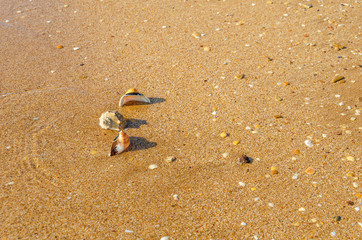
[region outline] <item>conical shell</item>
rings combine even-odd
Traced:
[[[144,95],[138,92],[137,89],[133,88],[127,91],[125,95],[124,94],[120,100],[119,105],[120,106],[122,106],[126,104],[127,103],[132,102],[136,102],[151,103],[150,99],[148,98]]]
[[[104,129],[116,130],[118,131],[124,129],[126,122],[125,118],[117,111],[109,111],[104,113],[103,113],[99,119],[99,125]]]
[[[116,138],[114,140],[111,149],[110,156],[113,156],[121,153],[126,150],[129,146],[130,144],[130,140],[128,136],[125,132],[121,131],[120,131]]]

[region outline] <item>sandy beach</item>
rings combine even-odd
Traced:
[[[177,0],[173,1],[149,0],[95,1],[0,0],[0,239],[160,239],[165,240],[188,239],[362,239],[362,174],[361,116],[362,104],[361,63],[362,11],[360,2],[347,0],[326,1],[320,0],[296,1]],[[100,128],[98,119],[105,111],[117,111],[128,119],[125,131],[130,136],[131,146],[119,155],[109,156],[112,143],[119,132]],[[135,88],[151,100],[150,104],[118,106],[119,99],[131,88]]]

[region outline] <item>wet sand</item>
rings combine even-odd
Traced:
[[[362,234],[361,131],[361,27],[361,4],[356,1],[158,1],[20,1],[0,0],[0,120],[1,124],[0,137],[0,239],[160,239],[165,236],[171,239],[360,239]],[[114,109],[130,120],[126,133],[132,138],[129,151],[112,157],[108,156],[116,131],[100,129],[98,122],[101,113]],[[152,104],[118,107],[118,101],[127,90],[134,87],[151,99]],[[242,154],[248,155],[251,163],[240,164]],[[168,156],[177,157],[175,162],[166,162]],[[333,84],[337,74],[345,78]],[[149,169],[150,164],[157,164],[157,169]]]

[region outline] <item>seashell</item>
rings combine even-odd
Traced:
[[[144,95],[138,92],[137,89],[133,88],[127,91],[125,95],[124,94],[120,100],[119,105],[120,106],[122,106],[126,104],[127,103],[132,102],[136,102],[151,103],[150,99],[148,98]]]
[[[121,153],[126,150],[129,146],[130,144],[130,140],[128,136],[124,131],[120,131],[116,138],[114,140],[111,149],[110,156],[113,156]]]
[[[118,131],[124,129],[124,128],[126,124],[126,119],[117,111],[108,111],[104,113],[103,113],[99,119],[99,125],[104,129],[116,130]]]

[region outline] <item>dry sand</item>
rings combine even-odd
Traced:
[[[1,122],[0,139],[0,239],[160,239],[167,236],[171,239],[362,239],[361,137],[361,4],[356,1],[291,1],[281,0],[261,1],[145,1],[98,1],[0,0],[0,118]],[[116,110],[133,121],[126,131],[131,137],[132,144],[130,150],[114,157],[108,157],[112,141],[118,132],[101,129],[98,124],[99,115],[108,110]],[[152,99],[153,104],[118,107],[119,98],[132,86]],[[243,153],[254,161],[248,164],[238,163]],[[332,83],[336,73],[345,77],[342,81]],[[171,163],[165,161],[169,155],[178,159]],[[157,164],[157,169],[148,169],[151,164]],[[219,135],[224,132],[228,134],[224,139]],[[311,148],[304,143],[310,139]]]

